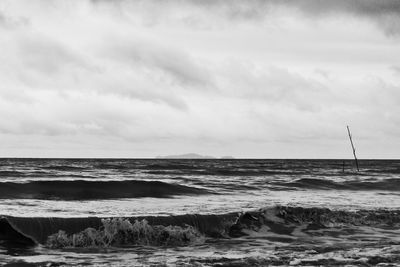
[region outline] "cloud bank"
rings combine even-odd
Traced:
[[[193,26],[204,26],[204,24],[210,27],[226,26],[226,23],[247,22],[258,23],[262,20],[267,21],[273,19],[276,13],[287,14],[292,11],[301,13],[303,16],[308,17],[313,20],[315,19],[334,18],[338,16],[348,16],[367,19],[378,25],[385,33],[396,35],[400,33],[400,3],[396,0],[339,0],[335,1],[323,0],[236,0],[229,1],[219,0],[207,0],[203,1],[197,0],[172,0],[162,1],[158,0],[142,1],[132,1],[120,0],[114,1],[100,0],[96,0],[91,2],[106,8],[113,6],[119,10],[119,12],[127,16],[140,16],[145,24],[150,25],[168,22],[175,22],[191,24]],[[220,20],[226,20],[224,24]]]
[[[0,113],[1,156],[84,157],[145,157],[193,152],[217,156],[230,154],[236,157],[297,157],[316,158],[351,157],[345,125],[350,124],[361,157],[397,157],[400,132],[399,122],[400,78],[398,67],[400,61],[399,40],[399,2],[386,0],[319,1],[315,0],[281,1],[270,0],[230,1],[60,1],[17,1],[0,2]]]

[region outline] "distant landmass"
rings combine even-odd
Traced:
[[[202,155],[194,153],[189,153],[185,154],[173,155],[161,156],[157,156],[157,158],[164,159],[216,159],[216,157],[214,157],[206,155]],[[229,156],[223,156],[225,157],[221,157],[221,159],[234,159],[233,157]]]
[[[234,157],[230,156],[225,156],[221,157],[221,159],[236,159]]]
[[[202,155],[194,153],[186,153],[188,154],[172,155],[163,156],[159,156],[156,158],[174,159],[215,159],[215,157]]]

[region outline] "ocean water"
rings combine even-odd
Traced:
[[[360,172],[356,171],[352,160],[213,160],[125,159],[0,159],[0,264],[6,266],[271,266],[346,266],[400,266],[400,160],[360,160]]]

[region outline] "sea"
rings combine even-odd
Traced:
[[[353,160],[232,159],[27,159],[1,158],[0,163],[0,265],[7,266],[233,266],[400,266],[400,160],[360,160],[358,172]]]

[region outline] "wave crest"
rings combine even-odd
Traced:
[[[126,245],[141,245],[164,246],[182,246],[199,242],[205,237],[196,229],[192,226],[188,225],[184,226],[174,226],[150,225],[146,219],[140,220],[136,220],[132,224],[128,219],[118,218],[112,218],[110,219],[101,219],[102,225],[100,229],[88,228],[78,233],[70,235],[61,230],[57,233],[49,236],[46,242],[46,246],[50,248],[79,247],[88,247],[92,246],[97,247],[121,246]]]
[[[4,217],[0,218],[3,234],[0,230],[0,239],[9,236],[19,236],[37,243],[46,244],[50,247],[83,246],[108,246],[131,245],[173,246],[180,246],[199,241],[202,237],[221,238],[232,238],[249,235],[256,233],[283,237],[287,240],[299,235],[331,235],[336,231],[343,229],[351,229],[356,230],[363,226],[385,229],[400,229],[400,210],[367,210],[351,211],[285,206],[275,206],[247,212],[209,215],[192,214],[172,216],[154,216],[123,218],[113,218],[107,219],[94,217],[84,218],[36,218]]]

